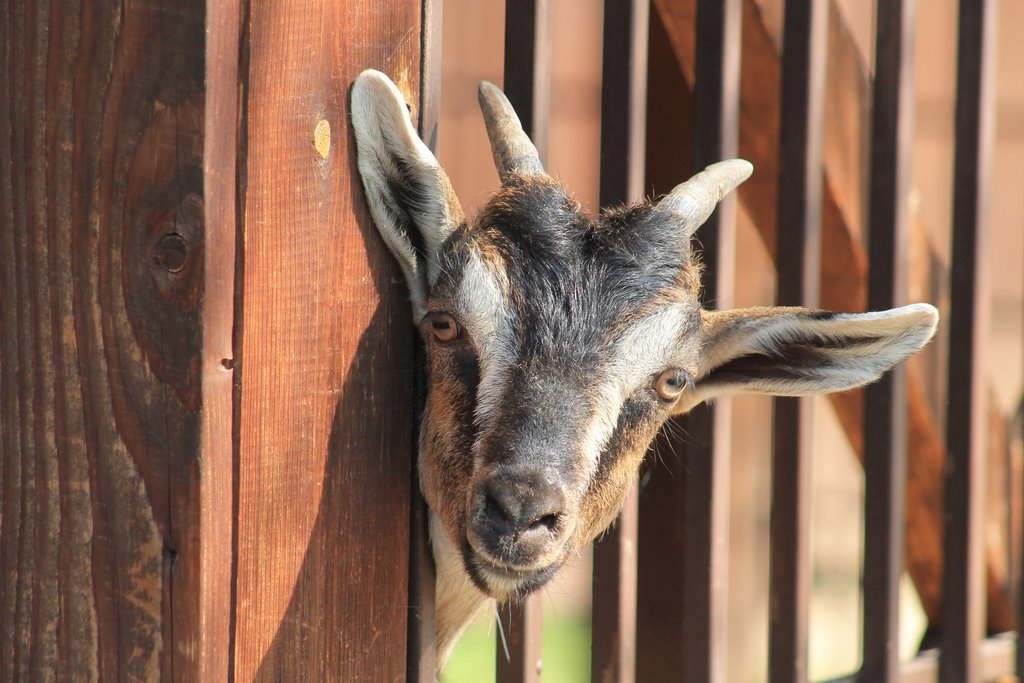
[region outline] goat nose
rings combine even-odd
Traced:
[[[473,527],[490,552],[501,560],[515,564],[525,564],[549,547],[559,534],[566,499],[563,490],[547,472],[511,472],[505,471],[492,474],[482,483],[475,497]]]
[[[485,518],[494,528],[508,534],[538,529],[554,530],[564,504],[564,497],[557,487],[549,485],[530,486],[492,479],[485,484],[484,491]]]

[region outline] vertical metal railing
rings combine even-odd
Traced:
[[[504,66],[503,89],[521,119],[524,130],[532,139],[543,163],[547,163],[551,78],[551,0],[507,0],[505,9]],[[523,601],[500,606],[497,617],[502,620],[505,643],[496,649],[497,683],[535,683],[540,680],[542,665],[542,626],[543,594],[534,594]]]
[[[725,681],[727,592],[728,559],[730,434],[731,408],[729,401],[720,401],[714,406],[702,405],[685,417],[689,438],[685,448],[685,505],[682,637],[682,661],[686,678],[702,681]],[[741,32],[743,12],[741,0],[698,0],[696,13],[693,152],[691,171],[696,172],[711,164],[738,155]],[[735,230],[736,200],[734,195],[726,198],[699,231],[705,269],[703,280],[703,305],[724,310],[732,306],[735,268]]]
[[[951,306],[948,320],[949,350],[944,546],[943,614],[944,618],[940,675],[941,683],[971,682],[980,680],[979,646],[984,635],[985,596],[983,506],[985,425],[982,340],[987,330],[985,274],[980,262],[984,249],[994,107],[992,95],[995,3],[991,0],[961,0],[959,17],[954,156],[951,282]]]
[[[599,200],[601,207],[631,203],[640,199],[644,191],[644,146],[647,64],[648,0],[623,0],[604,3],[603,36],[601,121],[601,154]],[[635,678],[636,589],[637,577],[636,555],[638,517],[636,488],[629,495],[617,522],[594,546],[591,668],[593,680],[629,683]]]
[[[909,230],[910,171],[913,116],[913,69],[915,14],[915,0],[880,3],[876,12],[875,75],[873,89],[868,241],[869,251],[868,310],[883,310],[906,303]],[[901,366],[886,374],[881,380],[865,389],[863,433],[864,437],[865,498],[863,580],[863,662],[859,681],[898,681],[899,587],[904,565],[904,513],[906,494],[907,414],[905,369]]]
[[[828,2],[814,0],[788,1],[785,6],[783,39],[776,254],[778,305],[819,307],[822,194],[822,127]],[[769,680],[778,683],[801,683],[807,679],[808,604],[811,584],[810,543],[812,420],[812,400],[808,398],[778,398],[774,400],[769,587],[771,596],[769,614]]]
[[[421,493],[418,472],[414,472],[410,504],[409,600],[410,616],[409,620],[406,676],[409,681],[430,681],[435,676],[436,662],[434,645],[436,636],[435,607],[435,573],[429,545],[428,516],[425,502]],[[420,135],[432,152],[437,153],[438,133],[441,105],[441,77],[443,0],[423,0],[422,12],[421,80],[418,125]],[[416,371],[414,404],[416,412],[414,432],[411,436],[414,452],[419,448],[419,421],[426,400],[425,354],[421,344],[414,346],[414,364]]]

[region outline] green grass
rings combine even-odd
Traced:
[[[546,615],[544,620],[542,654],[543,668],[541,678],[544,683],[583,683],[590,680],[590,627],[589,620],[578,618],[567,619]],[[471,625],[457,646],[441,677],[442,683],[486,683],[495,679],[495,658],[497,637],[493,617],[486,620],[478,620]]]

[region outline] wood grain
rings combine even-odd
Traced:
[[[198,678],[204,636],[228,625],[225,619],[209,621],[201,606],[199,499],[205,463],[197,457],[203,437],[203,306],[205,289],[204,118],[205,5],[197,0],[92,3],[65,1],[2,4],[0,11],[2,93],[0,103],[0,449],[0,565],[4,567],[0,599],[0,680],[138,680]],[[223,453],[207,443],[206,456]]]
[[[241,340],[236,370],[240,364],[237,559],[234,671],[235,680],[395,681],[405,677],[408,609],[409,519],[413,404],[412,329],[404,282],[368,217],[355,165],[348,119],[349,89],[357,73],[370,66],[386,72],[415,104],[419,90],[421,3],[332,0],[297,2],[252,3],[247,23],[248,63],[243,67],[245,120],[244,252],[241,285],[244,300],[236,332]],[[330,146],[325,157],[314,146],[314,131],[323,119],[330,125]]]

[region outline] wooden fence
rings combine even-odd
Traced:
[[[416,106],[423,138],[435,145],[439,115],[441,0],[345,0],[253,2],[242,0],[37,1],[0,3],[0,455],[0,680],[430,680],[433,675],[432,578],[421,503],[414,480],[415,407],[423,392],[404,284],[369,220],[355,170],[347,114],[350,82],[365,67],[388,72]],[[868,251],[852,238],[837,209],[837,188],[823,179],[822,136],[829,29],[829,1],[786,2],[782,57],[749,27],[751,0],[607,0],[604,11],[600,202],[628,202],[724,157],[751,157],[760,175],[738,198],[758,222],[778,271],[778,302],[848,310],[892,307],[906,298],[914,1],[877,2],[870,124]],[[900,369],[866,391],[832,399],[866,470],[863,668],[848,681],[980,681],[1024,671],[1013,634],[1017,611],[985,563],[982,498],[985,472],[982,354],[986,293],[978,258],[984,245],[991,145],[994,2],[961,0],[959,23],[950,307],[942,312],[949,345],[947,434],[934,436],[919,376]],[[729,489],[728,403],[689,414],[677,469],[632,497],[616,527],[594,548],[593,681],[725,681],[724,611]],[[787,398],[775,401],[771,528],[769,681],[807,681],[810,482],[809,403]],[[543,155],[548,135],[551,0],[507,1],[504,87]],[[735,201],[727,201],[702,230],[706,301],[727,308],[732,298]],[[917,582],[938,646],[909,663],[897,662],[898,583],[905,566]],[[498,681],[535,681],[540,657],[539,606],[532,599],[512,611],[507,630],[513,657],[498,660]],[[685,153],[690,166],[645,153],[646,121],[680,116],[658,145]],[[652,78],[683,97],[649,98]]]

